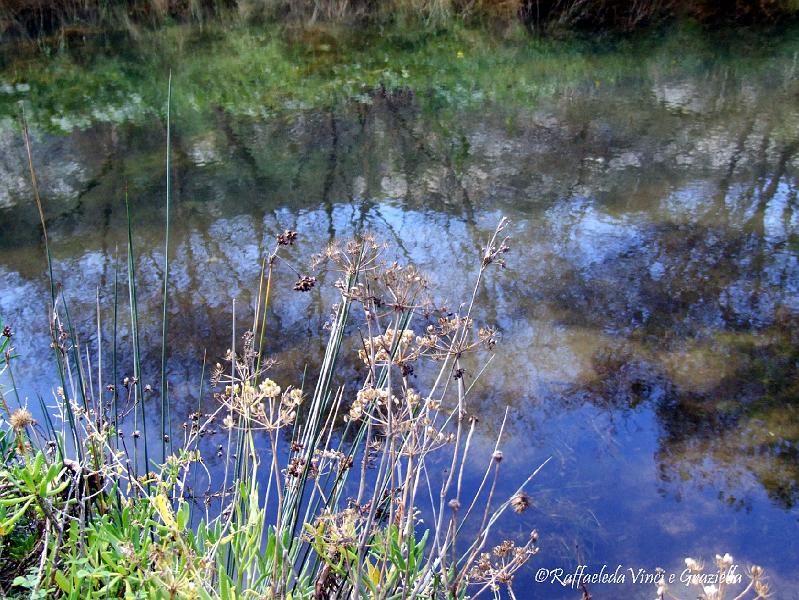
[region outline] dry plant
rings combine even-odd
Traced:
[[[715,570],[706,569],[703,562],[689,557],[684,560],[686,568],[678,585],[668,585],[664,570],[658,570],[659,576],[655,583],[657,590],[657,600],[681,600],[689,598],[698,598],[702,600],[761,600],[771,596],[769,586],[764,576],[764,569],[756,564],[749,567],[745,575],[738,572],[732,556],[726,552],[725,555],[715,555]],[[688,589],[690,596],[681,596]]]
[[[163,432],[158,436],[165,460],[157,463],[149,457],[145,412],[157,404],[152,387],[141,382],[139,349],[134,349],[132,371],[119,385],[104,383],[105,353],[98,305],[97,348],[85,348],[70,323],[67,307],[55,292],[51,322],[52,342],[62,383],[44,410],[47,423],[35,434],[32,414],[15,412],[0,451],[13,453],[0,476],[0,504],[23,506],[0,525],[11,531],[23,522],[39,532],[33,550],[2,583],[5,595],[24,589],[34,595],[105,597],[126,589],[181,598],[280,597],[327,598],[474,597],[512,587],[514,574],[538,551],[536,531],[519,541],[503,540],[490,550],[495,523],[510,508],[519,513],[530,504],[525,490],[540,466],[508,498],[498,498],[504,419],[475,494],[465,493],[463,483],[478,422],[466,414],[466,402],[478,379],[465,385],[463,360],[467,354],[492,351],[498,340],[493,329],[474,327],[475,301],[487,270],[502,263],[508,249],[504,218],[476,256],[478,271],[471,297],[455,311],[437,308],[428,300],[429,282],[416,268],[384,260],[386,248],[370,236],[330,246],[312,260],[312,267],[336,273],[340,299],[329,322],[328,343],[312,390],[273,382],[265,346],[269,301],[277,267],[286,266],[297,279],[292,288],[300,293],[316,285],[316,278],[302,273],[285,254],[298,238],[293,230],[278,234],[274,249],[264,260],[252,328],[231,337],[234,343],[209,376],[217,406],[210,413],[192,412],[179,442]],[[357,359],[365,365],[365,377],[352,397],[334,380],[347,330],[355,332]],[[221,485],[205,467],[201,439],[220,434],[227,440],[217,448],[225,464]],[[130,316],[135,344],[137,319],[133,249],[129,238]],[[411,386],[411,376],[421,370],[432,374],[424,392]],[[198,493],[197,477],[207,480],[206,494]],[[268,441],[269,452],[258,451],[261,435]],[[447,463],[443,478],[431,464]]]

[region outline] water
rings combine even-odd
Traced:
[[[261,260],[282,228],[301,232],[291,264],[304,273],[309,257],[331,240],[369,230],[391,244],[398,259],[416,262],[433,279],[438,296],[455,303],[468,297],[480,247],[502,214],[511,219],[508,269],[492,271],[480,296],[479,322],[496,325],[503,338],[469,408],[480,418],[478,450],[489,451],[506,406],[511,408],[502,487],[506,491],[549,456],[554,457],[530,488],[535,507],[503,525],[502,535],[520,536],[537,526],[544,552],[516,577],[517,596],[527,598],[577,598],[580,592],[533,580],[538,568],[621,567],[627,587],[592,585],[594,597],[652,598],[653,586],[633,583],[629,569],[682,571],[682,557],[731,552],[739,564],[762,563],[779,598],[799,598],[799,507],[799,272],[797,35],[789,30],[768,40],[747,34],[707,38],[689,30],[617,46],[520,41],[495,43],[485,34],[458,32],[403,46],[377,38],[373,47],[320,32],[283,39],[257,32],[177,29],[123,47],[102,35],[47,58],[25,45],[4,48],[0,89],[0,315],[13,325],[19,355],[15,375],[24,396],[52,395],[47,307],[49,290],[37,213],[31,199],[24,148],[16,120],[21,99],[30,122],[56,271],[85,346],[96,344],[95,293],[99,293],[108,341],[115,268],[125,280],[125,189],[131,201],[146,380],[158,388],[165,182],[163,101],[168,67],[175,73],[175,101],[169,375],[176,432],[195,406],[203,356],[216,361],[230,345],[233,299],[240,329],[251,319]],[[330,273],[307,295],[290,291],[296,275],[284,268],[276,288],[269,330],[280,383],[293,383],[321,356],[321,332],[334,298]],[[124,348],[119,374],[128,374],[129,357]],[[130,328],[121,317],[122,348]]]

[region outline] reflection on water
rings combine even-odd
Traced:
[[[293,228],[302,235],[294,260],[299,269],[327,241],[369,229],[394,246],[399,259],[420,264],[450,301],[466,297],[475,254],[502,213],[512,219],[512,249],[507,270],[491,275],[480,300],[480,322],[497,324],[503,342],[473,401],[488,445],[506,404],[513,408],[512,435],[506,445],[509,483],[550,454],[556,458],[532,487],[536,506],[512,527],[541,529],[544,552],[538,565],[571,567],[578,563],[677,568],[682,556],[727,552],[770,569],[780,598],[797,597],[799,550],[795,533],[799,496],[799,291],[797,181],[799,166],[799,92],[794,58],[768,60],[769,78],[754,81],[736,69],[735,57],[703,65],[681,55],[682,67],[640,70],[607,86],[591,80],[534,103],[435,111],[411,93],[377,92],[366,102],[262,117],[218,108],[179,116],[174,139],[174,232],[171,265],[170,378],[177,428],[194,407],[203,353],[218,358],[229,345],[233,298],[242,324],[251,318],[261,259],[279,230]],[[131,198],[144,349],[160,343],[160,286],[163,255],[163,123],[153,116],[131,122],[98,118],[65,134],[36,133],[34,156],[44,193],[57,274],[87,346],[94,342],[94,296],[98,289],[108,324],[116,269],[124,270],[126,235],[123,189]],[[36,210],[30,201],[24,150],[16,127],[9,118],[0,125],[0,313],[13,324],[21,358],[15,371],[26,395],[47,394],[54,382],[36,363],[49,360],[46,278]],[[275,293],[271,346],[285,380],[298,380],[306,363],[321,355],[319,334],[334,297],[324,277],[310,294],[291,293],[289,272]],[[576,594],[531,584],[527,597],[573,598]],[[156,383],[159,364],[144,364],[145,380]],[[631,586],[624,597],[652,597],[651,590]]]

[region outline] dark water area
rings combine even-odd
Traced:
[[[502,215],[510,218],[508,268],[491,272],[478,298],[477,322],[496,326],[502,339],[468,406],[480,420],[474,466],[480,474],[507,405],[510,411],[501,485],[505,494],[546,458],[554,457],[530,487],[534,508],[503,525],[502,535],[523,537],[533,526],[541,532],[542,553],[515,577],[519,598],[578,598],[579,591],[534,581],[538,568],[622,568],[627,585],[590,587],[595,598],[652,598],[655,586],[633,583],[629,569],[683,571],[683,558],[731,553],[741,567],[754,562],[766,568],[776,598],[799,598],[799,211],[799,88],[796,34],[715,49],[713,41],[674,37],[593,55],[570,50],[504,49],[490,65],[478,56],[484,42],[473,32],[422,50],[412,47],[393,54],[386,85],[342,93],[357,61],[315,39],[281,47],[292,60],[280,63],[269,45],[247,64],[275,64],[290,82],[295,65],[307,69],[303,88],[276,101],[255,73],[220,56],[231,44],[206,33],[170,53],[175,80],[168,380],[172,394],[173,430],[178,432],[197,404],[203,357],[215,363],[231,345],[234,306],[239,332],[252,321],[262,260],[283,228],[300,232],[290,263],[305,273],[309,258],[332,240],[370,231],[389,244],[398,260],[415,263],[430,276],[436,296],[453,304],[469,299],[482,245]],[[21,99],[29,120],[57,279],[86,349],[96,352],[96,301],[99,294],[104,341],[110,340],[115,272],[120,278],[119,375],[130,374],[125,191],[131,207],[146,384],[159,388],[165,180],[165,121],[142,53],[114,51],[85,47],[48,59],[6,47],[0,81],[0,148],[0,315],[13,326],[18,355],[13,372],[23,398],[51,397],[57,383],[48,330],[49,286],[38,213],[31,197],[24,146],[14,111]],[[269,315],[269,350],[278,361],[273,380],[295,384],[321,360],[335,277],[325,273],[307,295],[291,291],[295,273],[279,271]],[[354,386],[360,369],[353,354],[340,370],[341,383]],[[205,46],[215,49],[206,80],[197,69]],[[53,91],[60,83],[83,96],[69,105]],[[337,93],[325,96],[314,78],[330,79]],[[163,57],[150,67],[165,90]],[[212,472],[222,467],[213,450],[207,459]],[[156,431],[160,416],[155,408],[146,413]],[[208,409],[213,402],[207,390],[199,402]]]

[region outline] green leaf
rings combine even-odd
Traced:
[[[224,571],[220,571],[219,575],[220,583],[220,600],[233,600],[234,596],[230,586],[231,582],[229,577]]]
[[[14,515],[2,523],[0,523],[0,537],[7,535],[13,530],[17,522],[24,514],[34,499],[30,498]]]
[[[63,593],[68,594],[71,592],[72,586],[70,582],[61,570],[57,570],[55,574],[55,579],[56,583]]]
[[[39,485],[39,497],[48,497],[48,486],[58,475],[61,469],[58,464],[52,464],[47,471],[40,484]]]
[[[407,565],[397,540],[396,532],[392,531],[390,542],[391,558],[392,562],[398,566],[403,570],[405,570]],[[412,545],[412,537],[408,539],[408,544]]]
[[[189,519],[190,515],[190,508],[188,503],[181,503],[181,504],[176,515],[176,519],[179,531],[185,530],[188,524]]]

